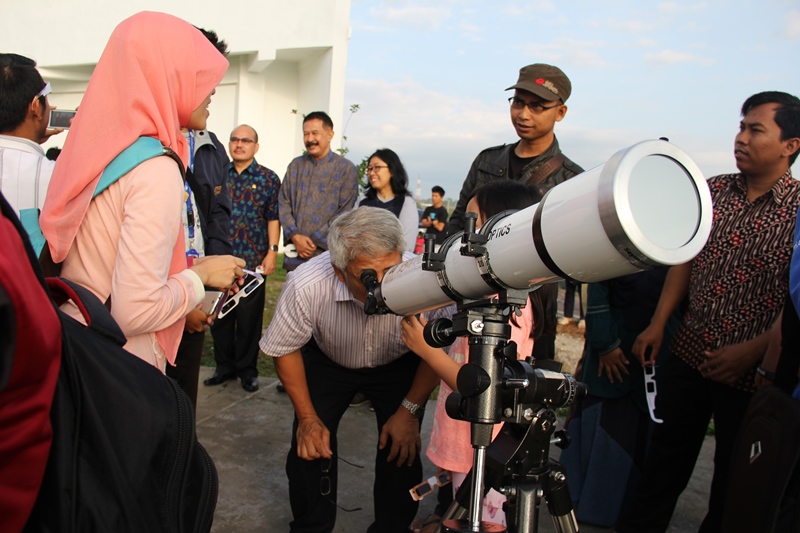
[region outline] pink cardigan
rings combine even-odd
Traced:
[[[63,265],[62,276],[86,287],[104,302],[111,294],[111,313],[128,339],[125,349],[163,371],[167,361],[173,362],[176,354],[167,352],[158,342],[155,333],[179,321],[203,299],[204,289],[198,276],[188,269],[173,275],[168,275],[173,248],[183,229],[181,219],[184,194],[183,182],[175,162],[169,157],[156,157],[141,164],[113,184],[90,203],[87,212]],[[76,306],[70,302],[61,307],[77,320],[81,316]]]

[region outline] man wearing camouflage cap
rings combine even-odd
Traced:
[[[463,230],[465,208],[474,191],[489,182],[501,180],[513,180],[528,184],[536,190],[537,202],[554,186],[582,172],[582,168],[563,155],[554,133],[554,126],[564,118],[567,112],[566,102],[571,93],[571,84],[567,76],[557,67],[539,63],[522,67],[517,83],[506,90],[514,90],[514,95],[509,98],[511,122],[519,138],[518,142],[488,148],[479,153],[472,165],[462,188],[457,205],[450,219],[449,234]],[[531,294],[536,330],[534,352],[537,358],[553,358],[556,329],[557,284],[547,284]]]

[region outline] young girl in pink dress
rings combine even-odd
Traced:
[[[469,352],[468,337],[458,337],[451,347],[448,355],[444,350],[427,345],[423,337],[424,320],[411,316],[402,321],[402,339],[411,350],[428,363],[442,379],[440,386],[434,418],[431,439],[427,449],[427,456],[438,468],[451,472],[452,488],[454,496],[472,466],[473,449],[470,443],[470,423],[450,418],[445,411],[446,398],[456,387],[456,378],[461,366],[467,362]],[[476,213],[478,229],[491,216],[509,209],[522,209],[534,204],[534,195],[528,187],[520,183],[508,181],[491,182],[477,190],[467,205],[466,211]],[[522,309],[522,315],[511,317],[511,340],[517,344],[518,359],[523,359],[533,354],[533,319],[530,305]],[[483,520],[505,526],[506,522],[502,507],[505,497],[491,489],[484,500]],[[493,430],[493,439],[499,433],[503,424],[496,424]]]

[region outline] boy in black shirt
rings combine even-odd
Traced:
[[[436,246],[441,245],[447,236],[447,229],[448,213],[445,207],[443,207],[442,202],[445,192],[443,188],[435,185],[432,189],[432,199],[433,205],[425,208],[422,216],[421,223],[422,227],[427,228],[426,232],[436,236]]]

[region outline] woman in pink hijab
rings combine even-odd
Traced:
[[[173,363],[184,325],[184,316],[202,302],[205,287],[228,288],[243,272],[244,261],[230,256],[212,256],[197,260],[188,269],[182,217],[185,190],[178,164],[170,157],[156,157],[141,163],[92,200],[92,196],[103,170],[116,156],[142,136],[155,138],[178,154],[185,166],[188,159],[188,147],[180,128],[205,129],[210,99],[229,64],[201,32],[181,19],[163,13],[143,12],[122,21],[113,32],[91,78],[82,103],[53,174],[40,221],[54,261],[63,261],[62,275],[90,289],[102,302],[111,297],[111,312],[128,339],[126,349],[164,371],[167,362]],[[80,314],[74,304],[67,303],[64,309],[77,318]]]

